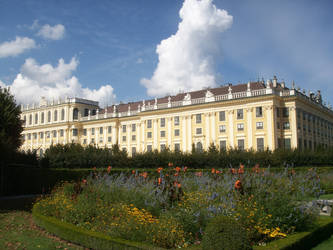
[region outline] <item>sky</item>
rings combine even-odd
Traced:
[[[275,75],[289,87],[292,81],[303,90],[315,92],[321,90],[324,101],[333,104],[333,6],[333,2],[329,0],[279,0],[146,0],[70,0],[0,0],[0,87],[9,86],[18,103],[29,104],[33,102],[38,103],[42,95],[49,100],[68,97],[79,97],[99,101],[101,107],[115,103],[135,101],[232,83],[244,83],[260,79],[269,80]]]

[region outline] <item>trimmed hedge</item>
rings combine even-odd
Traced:
[[[71,224],[64,222],[52,217],[48,217],[40,214],[33,208],[32,213],[35,223],[49,232],[58,236],[64,239],[89,248],[98,249],[164,249],[143,243],[129,241],[121,239],[116,239],[98,232],[89,231]],[[286,238],[273,241],[264,246],[253,246],[254,250],[274,249],[289,250],[304,250],[311,249],[323,241],[329,238],[333,233],[333,217],[321,216],[318,220],[316,228],[310,232],[301,232],[290,235]],[[189,246],[189,249],[202,249],[202,245]]]
[[[333,164],[333,148],[319,148],[315,151],[307,150],[303,151],[299,150],[276,150],[273,152],[268,150],[259,152],[251,150],[247,151],[232,149],[227,151],[223,150],[220,151],[212,144],[207,151],[198,151],[193,148],[192,153],[186,153],[175,151],[165,150],[161,152],[155,151],[151,152],[137,153],[134,157],[129,157],[126,151],[121,151],[118,145],[113,145],[112,149],[106,148],[97,148],[91,145],[84,147],[79,144],[72,144],[60,145],[52,145],[48,150],[46,150],[44,157],[40,160],[42,167],[59,168],[90,168],[95,167],[100,168],[104,168],[110,165],[115,168],[133,168],[137,169],[148,168],[156,168],[166,166],[170,162],[177,166],[187,166],[191,168],[202,169],[238,167],[240,163],[252,166],[258,163],[262,167],[279,167],[288,165],[293,166],[320,166]]]
[[[313,231],[309,232],[302,232],[296,233],[291,235],[286,238],[273,241],[269,243],[265,246],[255,246],[253,250],[270,249],[293,250],[304,250],[311,249],[323,241],[331,237],[333,233],[333,218],[326,216],[320,216],[318,220],[317,227]]]
[[[38,226],[43,228],[49,232],[71,242],[87,247],[94,249],[107,249],[105,250],[114,249],[116,250],[121,249],[130,249],[128,250],[141,249],[153,250],[164,249],[143,243],[129,241],[121,239],[116,239],[104,234],[97,232],[89,231],[71,224],[64,222],[52,217],[49,217],[39,214],[33,207],[32,214],[35,222]]]

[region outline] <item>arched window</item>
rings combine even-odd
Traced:
[[[38,114],[36,112],[35,117],[35,124],[38,124]]]
[[[44,112],[42,112],[41,115],[41,123],[44,123]]]
[[[61,120],[64,120],[65,118],[65,111],[63,108],[61,111]]]
[[[202,143],[201,142],[197,142],[196,146],[196,150],[199,152],[202,152],[203,148]]]
[[[57,110],[55,110],[54,113],[54,121],[57,121],[58,116],[57,118],[58,114]]]
[[[43,155],[43,149],[40,149],[39,156],[42,157]]]
[[[26,116],[24,116],[23,120],[23,124],[26,125]]]
[[[51,111],[48,111],[48,122],[51,122]]]
[[[79,112],[77,108],[74,108],[73,113],[73,120],[78,120],[78,114]]]
[[[29,117],[29,125],[32,125],[32,114],[30,114]]]

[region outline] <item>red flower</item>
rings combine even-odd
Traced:
[[[134,170],[132,170],[132,174],[135,174],[136,171]]]
[[[172,161],[171,163],[170,161],[168,164],[169,167],[172,167],[173,165]]]
[[[232,167],[231,172],[232,174],[236,174],[238,172],[233,168]]]
[[[160,185],[162,181],[162,178],[158,178],[158,185]]]
[[[199,177],[201,177],[202,176],[202,172],[196,172],[195,175]]]
[[[111,166],[108,166],[107,171],[109,174],[112,168]]]
[[[186,165],[183,170],[185,172],[186,172],[188,167]]]
[[[93,170],[96,171],[96,167],[93,167]]]
[[[214,173],[212,174],[216,173],[216,172],[215,168],[212,168],[211,173]]]
[[[84,178],[82,181],[83,184],[86,184],[87,182],[86,178],[85,180]]]
[[[148,173],[146,172],[143,172],[143,173],[139,175],[142,176],[145,178],[147,178]]]
[[[177,166],[174,170],[178,172],[182,169],[181,168]]]
[[[235,189],[237,189],[238,190],[242,188],[242,184],[240,180],[237,180],[234,185]]]
[[[157,170],[158,174],[159,173],[164,169],[161,167],[159,167]]]

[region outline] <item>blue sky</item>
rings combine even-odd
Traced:
[[[292,80],[303,89],[315,91],[321,89],[325,100],[333,104],[333,44],[332,17],[333,2],[329,0],[296,0],[292,1],[242,0],[236,1],[216,0],[212,1],[204,0],[205,6],[198,4],[199,0],[187,0],[187,6],[183,5],[183,1],[177,0],[158,1],[154,0],[66,1],[32,1],[0,0],[0,85],[11,86],[18,102],[25,103],[38,100],[41,94],[50,98],[73,95],[99,100],[102,105],[122,101],[132,101],[174,93],[180,90],[186,91],[230,82],[234,84],[260,78],[269,79],[276,75],[290,86]],[[198,16],[211,22],[209,18],[216,14],[216,23],[206,28],[207,23],[198,24]],[[156,47],[164,40],[160,54],[156,53]],[[183,7],[185,15],[181,18],[179,12]],[[215,10],[224,10],[228,12],[218,14]],[[201,13],[197,8],[207,8]],[[179,29],[182,20],[184,25]],[[179,42],[181,49],[177,48]]]

